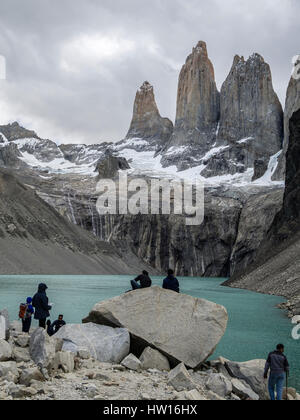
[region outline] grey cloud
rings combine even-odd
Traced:
[[[58,139],[65,142],[95,142],[122,139],[125,135],[130,123],[135,92],[144,80],[149,80],[155,87],[157,101],[162,115],[174,119],[176,106],[177,84],[180,68],[194,45],[200,40],[207,41],[209,53],[215,67],[217,83],[220,88],[230,69],[234,54],[248,56],[255,52],[262,54],[272,67],[274,86],[283,103],[291,71],[291,58],[300,51],[298,42],[300,5],[298,0],[243,0],[142,0],[42,0],[2,0],[0,6],[0,53],[7,58],[7,82],[0,81],[0,123],[17,120],[35,130],[43,137]]]

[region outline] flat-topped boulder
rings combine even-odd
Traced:
[[[149,346],[158,350],[166,356],[173,365],[182,362],[190,368],[196,368],[213,354],[226,330],[229,315],[224,307],[208,301],[162,289],[156,286],[154,287],[130,292],[110,300],[96,304],[87,318],[82,321],[85,323],[92,322],[92,323],[114,327],[126,328],[131,336],[131,349],[134,354],[139,356],[145,348]]]

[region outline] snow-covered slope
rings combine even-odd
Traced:
[[[272,182],[272,176],[276,169],[280,152],[271,157],[267,171],[263,177],[252,183],[255,168],[242,169],[240,173],[236,172],[217,176],[203,176],[212,159],[217,159],[229,150],[229,146],[221,146],[213,145],[211,149],[189,167],[181,172],[176,165],[166,165],[166,156],[172,161],[173,157],[187,152],[188,146],[174,146],[166,152],[158,152],[149,141],[141,138],[126,139],[118,143],[105,143],[92,145],[76,144],[59,145],[54,141],[41,139],[36,136],[9,141],[1,131],[0,133],[0,147],[3,151],[8,150],[12,153],[16,153],[15,160],[21,166],[30,168],[38,172],[40,176],[55,174],[74,174],[93,177],[97,177],[96,166],[100,159],[104,157],[106,152],[109,151],[116,156],[126,158],[131,168],[128,172],[133,176],[165,177],[170,178],[178,178],[193,181],[197,178],[202,180],[209,186],[229,185],[242,186],[252,184],[258,186],[278,185],[283,183],[277,182]],[[250,137],[240,142],[242,144],[248,144]],[[190,156],[191,161],[196,158]]]

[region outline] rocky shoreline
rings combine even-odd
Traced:
[[[191,320],[187,328],[184,315],[177,320],[179,333],[176,335],[169,320],[163,321],[165,315],[158,288],[148,289],[152,297],[152,305],[157,316],[154,320],[149,320],[149,309],[145,309],[147,328],[139,322],[139,309],[135,319],[126,315],[129,303],[139,298],[144,305],[142,291],[132,292],[95,306],[88,317],[95,316],[95,323],[90,322],[62,327],[56,335],[51,337],[42,328],[32,329],[29,334],[22,333],[21,323],[17,321],[9,322],[7,311],[0,311],[0,400],[110,400],[146,401],[257,400],[268,400],[267,381],[263,379],[265,360],[255,360],[239,363],[222,358],[212,361],[207,361],[226,329],[227,321],[226,309],[213,303],[168,291],[170,302],[176,299],[188,302],[193,298],[194,304],[186,315]],[[295,389],[289,388],[285,400],[300,400],[300,396]],[[165,342],[166,336],[162,331],[166,321],[170,326],[171,338]],[[144,343],[143,350],[138,351],[135,343],[138,337]],[[170,320],[182,312],[180,308],[175,307],[170,315]],[[106,325],[114,317],[114,328]],[[199,329],[194,324],[194,320],[198,321]],[[205,328],[201,326],[206,318]],[[167,304],[166,311],[171,310]],[[224,317],[223,324],[220,317]],[[208,331],[212,341],[208,337]]]

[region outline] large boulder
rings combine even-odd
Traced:
[[[256,394],[258,394],[261,400],[265,400],[269,398],[267,386],[267,382],[264,378],[265,360],[251,360],[253,361],[244,362],[243,363],[226,361],[226,367],[231,376],[238,379],[244,380],[251,388]]]
[[[90,314],[83,322],[91,322],[104,325],[127,328],[131,334],[132,352],[137,355],[141,354],[145,348],[149,346],[155,348],[168,357],[172,363],[184,362],[186,366],[193,368],[197,367],[212,355],[225,332],[228,320],[227,310],[223,307],[208,301],[162,289],[156,286],[151,288],[134,291],[104,302],[96,304]]]
[[[88,351],[93,358],[104,363],[119,363],[129,354],[130,346],[130,337],[128,331],[122,328],[114,328],[89,323],[81,325],[69,324],[61,328],[55,336],[64,340],[63,351],[69,351],[76,353],[80,350],[84,349]]]
[[[50,338],[46,331],[42,328],[38,328],[32,333],[30,340],[30,355],[32,359],[40,368],[44,368],[49,369],[55,357],[56,352],[60,350],[57,339]]]
[[[11,359],[12,355],[12,350],[11,346],[7,341],[0,339],[0,362],[3,362],[8,361]]]
[[[2,318],[2,322],[0,319],[0,340],[1,338],[1,322],[2,324],[2,330],[3,328],[3,322],[5,325],[5,335],[4,339],[8,340],[9,338],[9,331],[10,327],[9,314],[7,309],[4,309],[0,311],[0,317],[4,317],[4,322]]]

